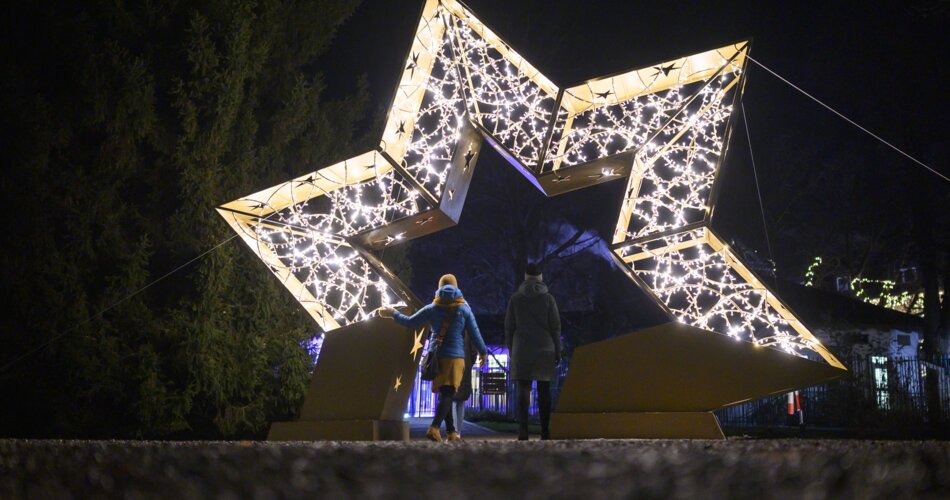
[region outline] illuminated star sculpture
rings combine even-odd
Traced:
[[[568,87],[555,85],[455,0],[427,0],[378,148],[218,207],[220,213],[326,332],[367,319],[379,308],[420,303],[374,254],[381,249],[457,224],[483,138],[546,195],[551,196],[626,177],[627,187],[613,241],[613,255],[629,277],[656,299],[659,306],[677,321],[799,356],[820,357],[833,366],[842,367],[780,300],[747,268],[710,228],[717,173],[723,161],[735,105],[742,94],[748,42],[742,42]],[[412,357],[422,350],[415,344]]]

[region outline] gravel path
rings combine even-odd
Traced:
[[[0,440],[0,498],[90,498],[113,497],[138,498],[439,498],[450,499],[651,497],[699,498],[754,497],[793,498],[950,498],[950,442],[924,442],[763,440],[697,441],[502,441],[497,439],[456,444],[420,442],[398,443],[131,442],[111,441],[42,441]]]

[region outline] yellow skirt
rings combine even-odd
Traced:
[[[458,390],[462,381],[465,367],[465,362],[464,358],[439,358],[439,371],[432,383],[432,393],[438,393],[441,386],[454,386],[455,389]]]

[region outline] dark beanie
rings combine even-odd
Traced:
[[[541,269],[539,265],[535,263],[529,263],[526,268],[525,273],[528,276],[540,276],[542,273]]]

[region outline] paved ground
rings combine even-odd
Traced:
[[[465,421],[460,435],[466,440],[475,440],[514,439],[513,435],[499,433],[471,422]],[[425,439],[425,434],[431,423],[431,418],[409,418],[411,439],[416,440],[420,440]],[[442,438],[447,437],[444,424],[441,429]]]
[[[89,498],[112,497],[139,498],[437,498],[448,499],[649,497],[698,498],[945,498],[950,497],[950,442],[801,441],[797,440],[663,441],[533,441],[526,443],[495,439],[452,444],[415,441],[408,443],[325,443],[191,442],[39,441],[0,440],[0,498]]]

